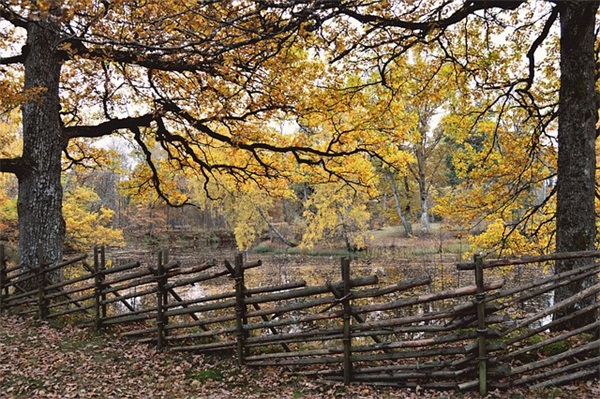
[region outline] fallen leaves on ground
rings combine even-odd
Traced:
[[[287,370],[275,368],[252,369],[237,366],[232,358],[162,352],[110,334],[97,334],[89,330],[72,327],[53,328],[49,323],[0,314],[0,399],[36,398],[163,398],[178,399],[209,398],[213,399],[236,398],[398,398],[477,398],[477,394],[382,388],[354,384],[347,386],[335,383],[325,383],[293,374]],[[552,397],[600,398],[600,383],[596,380],[570,386],[552,392]],[[548,397],[549,392],[510,391],[510,393],[492,392],[488,398],[504,398],[508,397],[535,398]]]

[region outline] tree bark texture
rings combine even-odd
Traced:
[[[559,114],[558,147],[557,213],[556,218],[557,227],[556,246],[557,252],[592,250],[595,246],[596,224],[594,203],[595,199],[595,178],[596,158],[595,149],[597,114],[595,98],[595,16],[598,9],[599,2],[562,2],[557,6],[561,8],[560,20],[561,28],[561,80]],[[593,285],[595,279],[592,277],[556,290],[555,301],[560,302]],[[593,262],[593,259],[557,261],[555,271],[558,273]],[[591,313],[586,317],[579,318],[570,325],[562,325],[557,329],[572,328],[587,324],[596,315]],[[556,314],[556,318],[582,308],[594,300],[592,297]]]
[[[58,29],[52,24],[39,21],[35,23],[29,22],[27,33],[27,45],[24,74],[24,87],[29,99],[22,107],[23,127],[23,153],[22,157],[23,171],[18,174],[19,183],[18,198],[19,232],[19,249],[21,262],[27,266],[38,267],[38,251],[45,261],[52,262],[62,259],[62,251],[65,234],[65,223],[62,216],[61,155],[68,141],[63,137],[60,116],[59,86],[62,61],[60,57]]]

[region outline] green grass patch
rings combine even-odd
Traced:
[[[552,343],[540,348],[540,352],[546,357],[556,355],[571,349],[572,345],[570,341],[566,340],[561,341]]]
[[[262,253],[268,253],[273,251],[275,249],[271,248],[268,244],[260,244],[252,248],[252,252],[259,254]]]
[[[76,351],[81,350],[93,350],[97,349],[101,342],[100,340],[90,339],[92,340],[79,340],[71,339],[62,342],[59,347],[61,351],[66,352]]]
[[[225,380],[225,377],[223,376],[222,371],[218,368],[211,368],[207,369],[195,371],[187,376],[188,379],[198,381],[202,383],[213,381],[221,382]]]

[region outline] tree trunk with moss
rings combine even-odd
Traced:
[[[34,23],[29,22],[27,33],[27,46],[24,63],[24,85],[28,100],[22,107],[23,127],[23,153],[19,163],[17,176],[19,180],[18,203],[19,225],[19,247],[21,263],[34,268],[39,266],[39,257],[50,263],[62,259],[65,225],[62,215],[61,154],[68,141],[63,137],[60,115],[59,87],[61,66],[62,62],[59,49],[59,36],[57,27],[51,23],[41,22]]]

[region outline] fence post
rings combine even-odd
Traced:
[[[3,311],[3,302],[5,294],[5,286],[7,278],[6,271],[6,267],[5,248],[3,244],[0,244],[0,315]]]
[[[343,294],[342,298],[343,312],[343,342],[344,364],[344,368],[343,372],[344,376],[344,384],[349,385],[353,378],[352,352],[351,321],[352,313],[350,303],[351,296],[350,265],[350,258],[342,258],[341,270],[343,285]]]
[[[487,357],[486,338],[487,330],[485,318],[485,301],[484,278],[483,268],[484,264],[482,257],[479,255],[474,255],[475,269],[475,277],[477,289],[476,297],[477,315],[478,350],[479,391],[480,395],[483,396],[487,395]]]
[[[165,269],[164,266],[168,264],[170,260],[169,257],[169,249],[163,251],[162,258],[163,260],[163,270],[161,276],[162,303],[163,311],[162,317],[163,325],[163,343],[165,346],[168,345],[166,338],[169,334],[169,330],[166,328],[169,323],[168,317],[166,313],[167,309],[169,294],[169,290],[167,289],[168,283],[168,270]]]
[[[102,290],[104,289],[103,283],[104,277],[101,272],[100,252],[98,246],[94,246],[94,299],[95,321],[94,323],[96,331],[99,331],[102,327],[102,318],[106,316],[103,311],[106,307],[103,308],[101,303],[104,297],[102,294]]]
[[[155,273],[157,284],[156,299],[157,297],[157,311],[156,315],[157,333],[157,349],[161,350],[165,348],[167,343],[165,338],[166,336],[165,327],[167,323],[165,315],[165,308],[167,297],[167,292],[166,288],[167,278],[166,271],[164,267],[167,255],[164,251],[160,250],[158,253],[158,264]]]
[[[238,364],[243,365],[245,361],[245,341],[246,335],[244,326],[247,322],[246,317],[246,309],[244,297],[245,296],[244,287],[243,253],[238,253],[235,258],[234,267],[234,273],[236,296],[236,307],[235,311],[236,315],[236,328],[237,348]]]
[[[102,291],[106,288],[104,284],[106,276],[104,272],[106,268],[105,246],[103,244],[100,248],[99,278],[99,282],[101,289],[100,295],[101,313],[101,318],[104,319],[107,317],[107,303],[106,305],[107,294]]]
[[[44,258],[41,247],[38,247],[37,255],[38,257],[38,277],[37,281],[38,285],[38,297],[39,317],[41,320],[45,320],[49,314],[48,303],[47,299],[45,295],[45,289],[47,282],[47,264]]]

